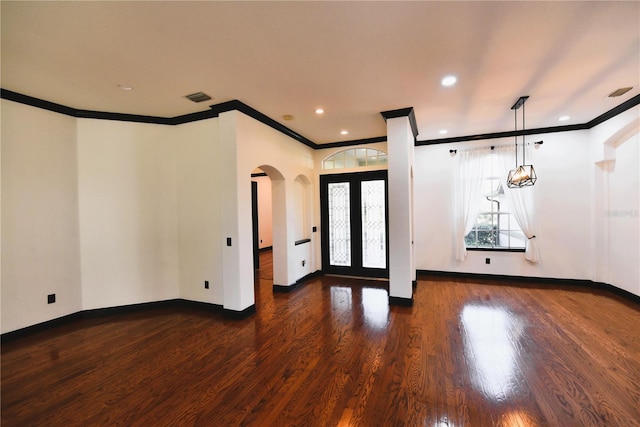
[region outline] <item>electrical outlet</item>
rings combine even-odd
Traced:
[[[209,281],[204,281],[204,287],[205,289],[209,289]]]
[[[485,260],[485,264],[490,264],[490,258],[486,258]]]
[[[50,294],[48,295],[47,296],[47,303],[50,304],[55,303],[56,301],[56,294]]]
[[[227,236],[226,243],[228,247],[232,246],[232,238],[228,237]]]
[[[303,268],[306,264],[306,260],[302,260],[301,265],[302,263]]]
[[[312,228],[312,232],[314,233],[317,232],[317,226],[313,226]]]

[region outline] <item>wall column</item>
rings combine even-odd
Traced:
[[[381,112],[387,123],[387,132],[389,204],[389,303],[397,305],[413,305],[413,282],[415,278],[412,228],[413,218],[413,209],[412,204],[413,196],[412,175],[415,139],[417,135],[417,128],[413,108]]]
[[[285,288],[290,284],[289,265],[289,225],[287,220],[288,216],[287,199],[286,195],[288,192],[287,186],[288,182],[283,179],[278,181],[274,181],[272,189],[273,193],[273,218],[272,222],[273,234],[273,285],[274,289],[280,289]]]
[[[251,195],[250,172],[239,171],[238,160],[238,143],[240,139],[238,125],[238,111],[228,111],[220,114],[220,159],[221,205],[222,269],[223,307],[226,314],[232,317],[244,317],[255,312],[254,277],[252,254],[251,202]]]

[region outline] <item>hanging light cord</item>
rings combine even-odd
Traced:
[[[525,100],[522,105],[523,111],[523,167],[526,163],[525,158],[525,127],[525,106],[526,100]]]
[[[514,138],[515,136],[515,163],[516,161],[515,167],[517,170],[518,166],[518,158],[517,139],[517,110],[514,110],[514,121],[515,125],[514,125],[516,132]]]

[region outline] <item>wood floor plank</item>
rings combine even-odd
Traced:
[[[256,314],[244,320],[232,320],[217,314],[184,307],[170,307],[104,317],[81,319],[3,344],[1,366],[1,426],[253,426],[613,426],[640,426],[640,306],[603,290],[488,280],[420,278],[414,294],[414,307],[388,306],[388,295],[382,283],[326,276],[313,279],[293,293],[273,293],[269,273],[259,274],[256,283]]]

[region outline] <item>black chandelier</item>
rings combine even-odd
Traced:
[[[514,112],[515,122],[515,130],[517,131],[517,110],[522,106],[522,152],[522,164],[518,167],[518,142],[517,133],[515,136],[515,145],[516,169],[509,171],[507,182],[507,186],[510,188],[519,188],[529,186],[533,186],[537,180],[537,176],[533,165],[526,165],[525,150],[525,110],[524,105],[529,96],[521,96],[511,108]]]

